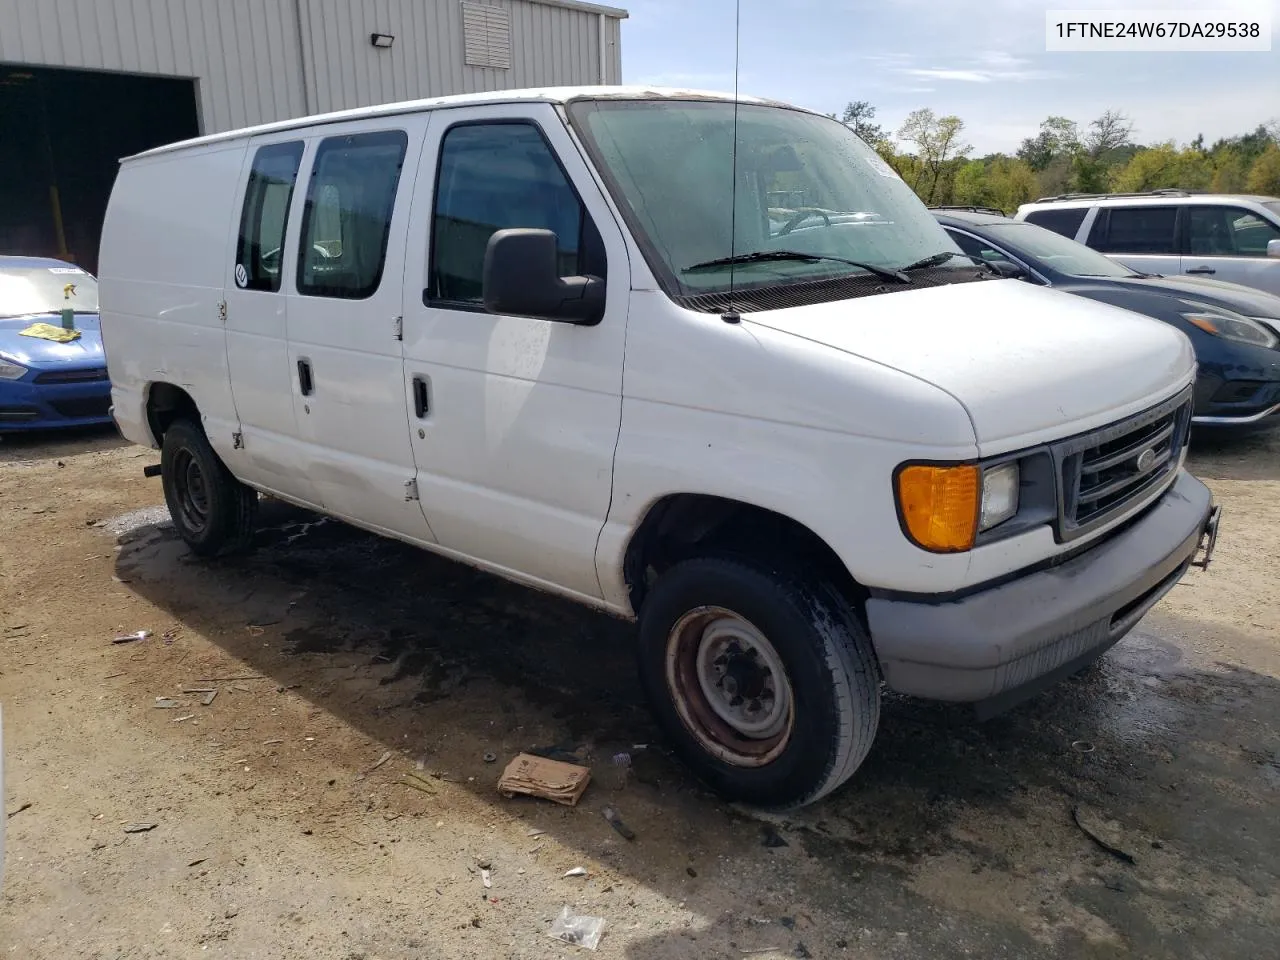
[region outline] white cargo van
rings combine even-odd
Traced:
[[[1127,632],[1213,542],[1218,516],[1206,487],[1183,471],[1195,364],[1187,338],[1167,326],[1108,306],[994,277],[964,257],[905,183],[841,123],[780,103],[684,91],[590,88],[494,93],[380,106],[199,138],[125,159],[110,199],[100,256],[101,312],[117,424],[129,440],[160,449],[163,489],[177,529],[197,554],[220,554],[249,545],[260,491],[639,622],[639,668],[664,730],[689,763],[724,795],[772,808],[806,804],[833,790],[863,762],[877,729],[882,688],[999,710],[1091,661]]]

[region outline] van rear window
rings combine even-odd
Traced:
[[[280,289],[282,255],[289,209],[303,150],[301,140],[263,146],[255,153],[247,185],[242,212],[234,272],[236,285],[242,289],[276,292]]]
[[[319,144],[312,166],[302,224],[298,261],[297,289],[300,294],[348,299],[365,299],[377,291],[383,270],[392,216],[407,144],[405,131],[391,130],[326,138]]]

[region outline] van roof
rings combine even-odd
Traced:
[[[164,145],[123,158],[121,162],[222,142],[237,140],[277,132],[362,119],[389,116],[455,107],[508,103],[543,102],[563,104],[575,99],[653,99],[734,101],[734,95],[722,92],[668,87],[611,85],[603,86],[551,87],[481,92],[388,103],[278,121],[202,136]],[[780,101],[738,95],[737,102],[778,106],[801,110],[805,109]]]

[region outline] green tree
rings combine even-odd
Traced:
[[[1280,197],[1280,147],[1273,141],[1257,158],[1251,166],[1247,180],[1247,188],[1250,192],[1263,195]]]
[[[1122,168],[1116,171],[1114,177],[1114,186],[1116,190],[1124,192],[1137,192],[1175,186],[1174,180],[1176,175],[1177,159],[1177,151],[1172,141],[1141,150]]]
[[[1115,110],[1106,110],[1104,114],[1089,124],[1089,131],[1084,140],[1083,146],[1093,159],[1105,159],[1114,152],[1130,144],[1134,126],[1133,122],[1122,112]]]
[[[926,203],[945,203],[951,194],[951,183],[956,169],[967,157],[972,147],[961,139],[964,124],[960,118],[952,115],[939,117],[929,108],[921,108],[910,113],[897,133],[898,139],[914,146],[917,169],[915,179],[906,181]]]
[[[986,164],[980,160],[970,160],[959,167],[955,174],[953,186],[953,199],[956,204],[980,206],[991,205],[990,194],[990,181]]]
[[[1039,172],[1044,170],[1057,158],[1071,155],[1080,148],[1080,140],[1078,128],[1075,122],[1061,116],[1050,116],[1040,124],[1039,131],[1036,136],[1024,139],[1017,152],[1017,157],[1028,165],[1034,171]]]
[[[1239,154],[1246,166],[1251,165],[1266,149],[1269,145],[1280,141],[1280,123],[1273,122],[1273,125],[1260,124],[1250,133],[1234,137],[1218,139],[1209,150],[1210,156],[1216,156],[1225,151],[1231,150]]]
[[[847,103],[840,118],[841,122],[848,126],[861,138],[870,145],[874,146],[886,140],[886,134],[882,126],[873,122],[876,114],[876,108],[867,101],[860,100]]]
[[[1213,166],[1206,155],[1192,148],[1180,150],[1170,141],[1140,151],[1123,167],[1117,170],[1114,181],[1117,190],[1128,192],[1144,191],[1163,188],[1208,189],[1213,181]]]
[[[1219,193],[1236,193],[1246,189],[1249,170],[1249,166],[1239,152],[1233,148],[1226,148],[1220,152],[1215,160],[1211,159],[1214,169],[1210,185],[1211,191]]]
[[[991,164],[988,172],[991,205],[1011,214],[1020,205],[1034,199],[1039,193],[1040,187],[1035,174],[1028,164],[1018,158],[1000,157]]]
[[[1084,151],[1080,151],[1072,158],[1069,178],[1071,191],[1079,193],[1098,193],[1107,191],[1112,170],[1102,161],[1093,157]]]

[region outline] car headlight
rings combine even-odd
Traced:
[[[15,362],[0,357],[0,380],[16,380],[21,378],[28,372],[28,368]]]
[[[1015,461],[985,468],[972,464],[957,465],[913,464],[902,467],[896,477],[896,496],[904,530],[913,542],[924,549],[934,552],[958,552],[971,549],[978,534],[1005,522],[1017,513],[1020,481],[1019,466]]]
[[[1181,314],[1184,318],[1206,332],[1221,338],[1266,348],[1275,347],[1279,341],[1275,333],[1262,324],[1250,318],[1242,316],[1233,316],[1212,311],[1204,312],[1188,312]]]
[[[1250,319],[1272,333],[1280,337],[1280,318],[1256,317],[1251,317]]]

